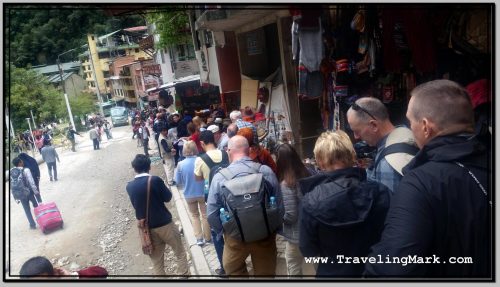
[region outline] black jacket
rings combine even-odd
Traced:
[[[463,277],[490,277],[492,256],[491,237],[491,208],[489,204],[491,189],[491,170],[489,166],[492,160],[488,155],[488,151],[475,137],[454,135],[438,137],[430,141],[415,157],[403,171],[404,176],[398,189],[392,199],[381,241],[373,247],[371,255],[402,257],[407,256],[439,256],[441,264],[409,264],[405,266],[398,264],[367,264],[367,275],[386,276],[438,278]],[[473,264],[451,264],[450,257],[471,257]],[[454,161],[460,162],[473,173],[484,187],[488,195],[484,194],[476,182],[466,169],[459,166]]]
[[[172,220],[172,216],[164,203],[170,201],[172,197],[172,194],[160,177],[156,176],[152,176],[151,182],[149,216],[149,228],[156,228],[169,224]],[[127,184],[126,189],[133,207],[134,207],[137,219],[144,219],[146,214],[147,190],[147,184],[148,176],[142,176],[136,178]]]
[[[24,167],[29,169],[38,188],[39,181],[40,179],[40,171],[39,166],[37,162],[34,158],[30,156],[25,153],[21,153],[20,152],[19,157],[24,163]]]
[[[361,277],[364,269],[364,264],[337,264],[337,255],[352,256],[366,256],[369,252],[369,248],[380,239],[386,214],[389,207],[389,190],[384,186],[378,183],[366,181],[366,172],[359,168],[348,168],[332,172],[320,174],[300,180],[299,183],[303,192],[307,192],[303,198],[300,219],[300,233],[299,246],[303,256],[308,257],[316,256],[329,257],[330,262],[318,265],[317,276],[341,277]]]
[[[189,134],[187,128],[187,124],[190,122],[186,119],[181,119],[183,120],[179,121],[177,128],[177,136],[178,138],[185,137],[189,136]]]

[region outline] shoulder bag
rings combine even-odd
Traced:
[[[139,234],[141,241],[142,246],[142,250],[145,255],[151,255],[153,251],[153,246],[152,244],[150,231],[148,223],[149,211],[150,188],[151,182],[151,175],[148,179],[147,184],[147,192],[146,215],[144,219],[142,219],[138,220],[138,224]]]

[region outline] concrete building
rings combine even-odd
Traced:
[[[149,55],[140,49],[138,42],[147,36],[147,26],[140,26],[131,28],[121,29],[102,36],[91,35],[87,35],[88,45],[88,50],[80,56],[85,77],[88,84],[88,89],[93,92],[97,92],[97,87],[99,87],[100,94],[103,95],[103,101],[124,98],[127,93],[121,88],[114,90],[112,81],[116,80],[116,77],[121,77],[125,80],[127,88],[131,86],[127,79],[128,76],[124,76],[123,71],[121,76],[119,73],[111,80],[110,64],[117,59],[123,57],[133,57],[134,61],[145,60],[152,59]],[[92,59],[95,70],[96,80],[93,73],[89,55],[89,49],[92,54]]]
[[[179,44],[166,47],[158,48],[159,35],[155,33],[156,28],[154,24],[149,25],[150,35],[139,43],[142,49],[152,56],[155,61],[159,66],[161,73],[161,78],[157,87],[147,87],[147,102],[153,102],[158,101],[158,104],[163,105],[163,100],[158,98],[159,92],[163,89],[168,90],[171,94],[175,96],[175,82],[182,81],[188,77],[195,75],[199,75],[199,66],[192,43]],[[199,80],[197,85],[199,86]]]
[[[81,75],[81,66],[82,66],[80,62],[71,62],[67,63],[62,63],[61,67],[63,71],[63,82],[67,93],[69,97],[73,97],[77,96],[82,93],[82,91],[86,90],[86,83],[85,79]],[[45,66],[37,66],[32,69],[37,72],[47,77],[50,83],[51,83],[57,88],[62,89],[61,84],[61,76],[59,70],[58,65],[47,65]]]
[[[218,5],[214,7],[210,6],[203,9],[194,10],[191,15],[196,55],[200,66],[201,83],[218,86],[220,90],[222,104],[227,112],[248,106],[264,113],[268,122],[265,128],[269,130],[269,138],[276,142],[288,142],[294,145],[301,154],[304,145],[311,146],[310,141],[314,141],[317,136],[316,127],[307,120],[306,105],[299,106],[297,94],[297,87],[296,68],[291,60],[291,32],[292,18],[288,9],[283,6],[272,9],[263,9],[258,5],[237,8]],[[257,97],[257,90],[263,87],[267,88],[270,96],[266,102],[261,102]],[[268,123],[272,120],[273,124]]]

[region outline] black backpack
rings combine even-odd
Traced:
[[[10,186],[11,192],[15,200],[24,200],[28,197],[30,193],[30,189],[29,188],[26,184],[23,172],[23,169],[16,168],[12,168],[10,171]]]
[[[209,174],[209,186],[210,186],[212,179],[216,173],[220,171],[220,170],[230,165],[229,160],[227,152],[222,150],[221,152],[222,154],[222,159],[220,162],[216,163],[205,153],[201,155],[200,156],[200,157],[207,165],[210,171]]]
[[[220,193],[224,209],[228,212],[229,220],[222,222],[223,228],[226,234],[237,240],[244,242],[253,242],[264,239],[272,235],[281,227],[283,222],[279,212],[277,198],[273,207],[270,203],[270,197],[275,194],[273,187],[263,176],[259,171],[261,164],[252,162],[248,170],[242,173],[234,174],[227,168],[222,169],[219,173],[227,180],[222,183]]]

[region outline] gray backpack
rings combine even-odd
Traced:
[[[270,196],[276,194],[272,191],[273,187],[268,181],[263,178],[263,174],[259,172],[261,165],[257,163],[252,163],[250,167],[250,171],[234,175],[229,169],[225,168],[219,171],[223,175],[226,180],[221,187],[221,197],[225,210],[229,212],[230,219],[222,224],[226,234],[237,240],[244,242],[252,242],[264,239],[275,233],[282,224],[282,219],[280,216],[277,206],[270,207]]]
[[[30,194],[30,190],[27,186],[25,182],[24,173],[23,175],[23,170],[16,168],[12,168],[10,171],[10,186],[11,192],[15,200],[22,200],[26,199],[29,195]]]

